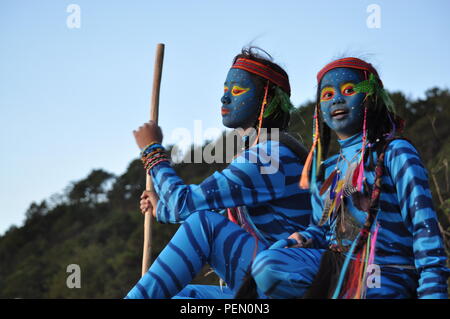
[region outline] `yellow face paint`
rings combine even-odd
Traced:
[[[346,83],[341,86],[341,91],[343,95],[347,96],[351,96],[356,94],[357,92],[354,90],[355,84],[350,82],[348,83]]]
[[[320,97],[321,101],[321,102],[326,101],[327,101],[331,100],[334,96],[335,93],[334,88],[330,87],[326,87],[322,89]]]
[[[233,87],[231,92],[233,96],[238,96],[243,94],[249,91],[251,89],[249,88],[242,88],[236,85],[234,86]]]
[[[224,86],[224,93],[228,92],[229,88],[226,86]]]

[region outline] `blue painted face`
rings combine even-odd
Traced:
[[[334,131],[335,131],[340,139],[345,139],[357,133],[362,130],[363,119],[364,111],[363,102],[365,95],[364,93],[355,93],[354,86],[358,83],[364,80],[363,75],[355,69],[347,68],[337,68],[329,71],[324,75],[320,84],[320,104],[324,121]]]
[[[230,128],[247,128],[256,120],[259,114],[258,113],[263,97],[263,89],[262,85],[254,80],[252,74],[244,70],[238,69],[230,69],[224,84],[224,94],[221,100],[223,104],[221,109],[223,125]]]

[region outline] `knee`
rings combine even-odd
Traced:
[[[266,250],[259,253],[256,257],[252,265],[251,273],[259,289],[266,293],[275,287],[282,279],[280,276],[282,273],[278,263],[279,259],[274,251]]]
[[[186,218],[185,223],[201,225],[206,226],[209,222],[210,224],[211,215],[213,215],[216,213],[209,211],[197,211],[192,213]]]
[[[211,230],[211,220],[214,216],[212,215],[217,215],[216,213],[209,211],[197,211],[193,213],[185,220],[184,224],[188,224],[190,229],[191,228],[193,232],[201,232],[209,236],[207,237],[210,237],[211,233],[210,228]]]

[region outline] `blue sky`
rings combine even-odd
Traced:
[[[445,0],[419,1],[379,1],[351,0],[333,1],[265,0],[236,2],[217,0],[124,1],[76,0],[67,1],[59,0],[3,0],[0,4],[0,141],[2,152],[0,159],[0,235],[13,224],[20,226],[30,202],[48,198],[55,193],[61,193],[69,183],[85,177],[93,168],[102,168],[116,174],[123,173],[131,160],[137,157],[138,153],[131,131],[148,120],[155,46],[159,41],[166,44],[160,106],[160,122],[166,137],[165,144],[172,142],[171,133],[177,128],[193,129],[195,120],[201,120],[204,128],[221,128],[220,101],[224,80],[232,59],[242,47],[251,42],[267,50],[289,73],[293,92],[292,99],[295,105],[314,99],[315,74],[325,63],[344,54],[354,54],[366,58],[377,67],[385,85],[390,90],[401,90],[411,97],[421,97],[428,87],[450,87],[449,30],[450,2]],[[66,24],[68,4],[77,4],[81,9],[81,28],[69,29]],[[366,8],[371,4],[379,4],[381,11],[381,29],[367,28],[366,21],[369,15]]]

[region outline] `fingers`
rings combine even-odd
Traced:
[[[142,193],[140,198],[142,199],[145,198],[149,198],[151,196],[156,196],[156,192],[153,190],[147,191],[149,190],[144,190],[143,193]]]
[[[303,237],[297,232],[296,232],[292,234],[287,238],[290,239],[294,239],[300,242],[302,241]]]
[[[149,122],[142,124],[139,128],[134,130],[133,133],[135,139],[139,147],[142,148],[150,143],[154,142],[161,143],[163,138],[161,129],[157,124],[155,121],[149,121]]]
[[[152,210],[153,210],[153,206],[150,204],[142,204],[140,207],[142,215],[143,214],[144,214],[149,211]]]
[[[312,247],[313,241],[312,243],[312,239],[309,239],[303,242],[303,247]]]
[[[289,247],[296,248],[300,248],[304,247],[305,242],[303,236],[302,236],[297,232],[296,232],[292,234],[287,238],[292,239],[293,239],[298,243]]]
[[[151,120],[148,122],[144,123],[142,127],[153,128],[153,127],[157,127],[157,125],[155,121]]]
[[[146,191],[145,190],[141,196],[140,207],[141,212],[144,214],[148,211],[151,210],[153,210],[153,206],[151,201],[149,198],[149,193],[151,192]]]
[[[156,126],[157,126],[156,122],[151,120],[150,121],[145,123],[140,126],[135,130],[133,130],[133,134],[135,135],[139,132],[143,130],[145,128],[150,128]]]

